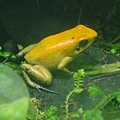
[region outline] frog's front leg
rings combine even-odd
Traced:
[[[65,67],[68,63],[72,61],[74,59],[71,57],[66,57],[62,59],[62,60],[57,67],[57,69],[62,70],[65,72],[68,72],[70,74],[74,74],[74,72],[72,72]]]
[[[38,90],[41,89],[51,92],[57,93],[57,92],[47,89],[34,82],[29,78],[31,77],[35,79],[33,80],[39,81],[46,84],[51,84],[52,80],[52,76],[50,72],[44,67],[41,65],[36,65],[32,66],[28,64],[22,64],[21,66],[23,74],[23,75],[25,79],[29,85],[38,89]]]

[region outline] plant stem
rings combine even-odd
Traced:
[[[108,64],[96,66],[94,66],[90,69],[92,70],[90,71],[85,72],[85,76],[95,75],[99,74],[103,74],[111,72],[115,72],[120,70],[120,62],[115,63],[109,64]]]

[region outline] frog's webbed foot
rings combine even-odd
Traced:
[[[24,77],[27,82],[30,86],[35,88],[41,93],[40,89],[46,91],[57,94],[59,94],[59,92],[54,91],[43,87],[39,85],[32,81],[31,80],[27,74],[23,71],[22,72]]]

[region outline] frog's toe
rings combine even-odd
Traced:
[[[41,93],[40,89],[46,91],[57,94],[59,94],[59,92],[48,89],[41,86],[40,85],[36,85],[35,88]]]

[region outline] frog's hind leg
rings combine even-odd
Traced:
[[[34,82],[29,78],[31,77],[32,78],[37,82],[44,83],[45,84],[49,84],[47,85],[51,84],[52,80],[52,76],[50,72],[46,68],[41,65],[34,65],[34,66],[27,64],[22,64],[21,66],[23,74],[24,77],[27,82],[30,86],[35,87],[39,92],[39,89],[43,89],[43,90],[55,93],[59,93],[45,88]]]
[[[21,50],[16,56],[18,58],[24,57],[36,44],[31,44],[33,45],[30,45]]]
[[[27,74],[23,71],[22,72],[24,77],[27,82],[30,86],[35,88],[41,93],[40,89],[41,89],[45,91],[47,91],[53,93],[58,94],[59,92],[54,91],[43,87],[39,85],[32,81],[31,80]]]

